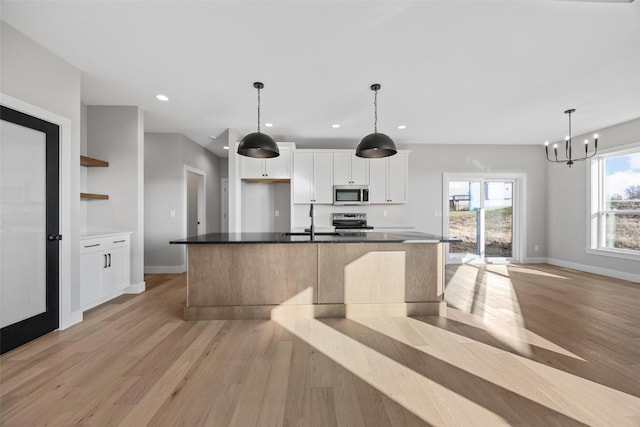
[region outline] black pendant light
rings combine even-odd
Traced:
[[[356,156],[364,158],[381,158],[391,156],[397,153],[396,145],[390,137],[385,134],[377,132],[377,91],[381,88],[381,84],[371,84],[370,88],[375,92],[374,99],[375,120],[374,123],[374,132],[364,137],[356,148]]]
[[[240,142],[238,146],[237,153],[244,156],[256,158],[269,158],[278,157],[280,153],[276,142],[269,136],[260,132],[260,90],[264,88],[264,84],[260,82],[256,82],[252,85],[258,90],[258,123],[257,132],[247,134]]]

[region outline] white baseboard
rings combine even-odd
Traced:
[[[551,258],[547,258],[546,261],[549,264],[558,266],[587,272],[615,278],[633,282],[640,283],[640,274],[629,273],[605,268],[597,267],[561,260]]]
[[[186,268],[183,264],[182,266],[144,266],[144,274],[177,274],[186,272]]]
[[[543,257],[526,257],[524,263],[532,264],[539,263],[547,263],[547,258]]]
[[[73,311],[60,319],[59,330],[63,330],[83,321],[83,313],[82,309],[77,311]]]
[[[132,284],[125,288],[123,291],[124,294],[138,294],[144,292],[146,288],[146,285],[144,281],[136,284]]]

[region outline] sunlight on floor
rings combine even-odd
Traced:
[[[449,306],[458,310],[451,310],[447,317],[459,322],[482,329],[520,354],[526,356],[531,356],[531,345],[539,347],[581,360],[582,358],[526,329],[525,323],[510,276],[510,271],[521,273],[545,275],[560,278],[564,277],[552,275],[529,268],[510,265],[498,265],[476,266],[464,265],[458,267],[448,282],[446,290],[446,299]],[[465,287],[464,282],[475,283],[473,288]],[[467,280],[459,280],[463,276]]]
[[[538,270],[531,268],[520,266],[510,265],[508,269],[514,272],[527,274],[539,276],[555,278],[560,279],[571,280],[566,277]]]
[[[274,320],[286,329],[330,358],[334,361],[425,421],[433,425],[446,425],[452,414],[448,413],[441,414],[446,408],[453,407],[463,409],[455,414],[462,425],[507,425],[506,421],[496,414],[382,354],[370,348],[317,320],[311,319],[279,319]]]
[[[591,425],[595,418],[602,425],[612,425],[610,420],[619,419],[621,415],[637,416],[640,411],[640,398],[630,395],[595,382],[496,348],[492,346],[467,338],[412,318],[377,318],[375,319],[352,319],[368,328],[411,346],[427,354],[530,400],[572,418]]]
[[[484,308],[482,316],[487,331],[493,336],[508,345],[520,354],[526,356],[531,356],[531,347],[524,332],[525,328],[525,324],[515,292],[510,279],[506,278],[508,275],[507,266],[503,265],[501,266],[492,266],[492,270],[497,272],[505,276],[496,281],[493,274],[486,275],[484,280],[485,288]],[[493,310],[488,307],[501,307],[501,308]]]
[[[525,331],[524,321],[508,274],[507,265],[494,265],[488,268],[464,265],[459,267],[449,281],[445,292],[447,304],[463,312],[479,316],[482,320],[483,329],[499,340],[512,348],[520,354],[527,356],[531,356],[531,349]],[[470,280],[456,280],[456,275],[473,276],[473,288],[467,288],[461,283],[468,283]]]
[[[525,337],[526,341],[530,346],[534,346],[582,361],[585,361],[585,359],[554,343],[524,328],[523,328],[518,335]],[[462,323],[476,328],[485,330],[490,333],[487,329],[487,325],[483,321],[481,317],[449,307],[446,317],[459,323]]]
[[[466,289],[463,280],[459,280],[459,276],[468,275],[473,275],[472,282],[477,283],[478,269],[464,270],[460,266],[455,272],[446,287],[447,304],[467,313],[471,313],[474,299],[474,294],[473,289]]]
[[[589,363],[580,357],[526,329],[524,320],[509,273],[513,266],[493,265],[489,268],[462,266],[457,269],[447,288],[447,301],[458,309],[448,310],[447,319],[484,330],[516,352],[506,351],[460,332],[456,333],[435,324],[408,317],[383,317],[320,321],[312,318],[300,319],[273,316],[274,321],[333,361],[431,425],[508,425],[511,419],[501,404],[485,404],[481,393],[494,393],[503,396],[504,402],[515,401],[537,414],[544,414],[560,424],[577,422],[589,425],[621,425],[634,425],[634,420],[640,419],[640,398],[531,359],[533,346],[571,357],[578,363]],[[456,274],[474,285],[466,287],[457,284]],[[534,274],[531,269],[519,267],[517,273]],[[285,303],[300,300],[296,295]],[[424,354],[418,358],[414,351]],[[448,408],[457,408],[453,414]]]

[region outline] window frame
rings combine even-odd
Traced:
[[[591,159],[587,172],[587,182],[589,185],[587,213],[587,242],[586,253],[591,254],[619,258],[635,260],[640,260],[640,250],[632,249],[612,248],[604,246],[606,241],[606,221],[605,219],[608,214],[636,214],[640,215],[640,210],[617,210],[605,209],[604,177],[604,164],[606,159],[634,153],[640,153],[640,142],[637,142],[602,150]]]

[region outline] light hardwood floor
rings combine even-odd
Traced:
[[[139,296],[124,296],[86,313],[84,322],[64,331],[55,332],[0,357],[0,426],[76,425],[183,426],[213,425],[220,426],[370,426],[457,425],[468,426],[525,425],[556,426],[590,425],[613,426],[640,426],[640,285],[546,265],[478,266],[448,266],[446,296],[450,307],[446,317],[251,321],[183,321],[182,316],[186,293],[184,275],[147,275],[148,290]]]

